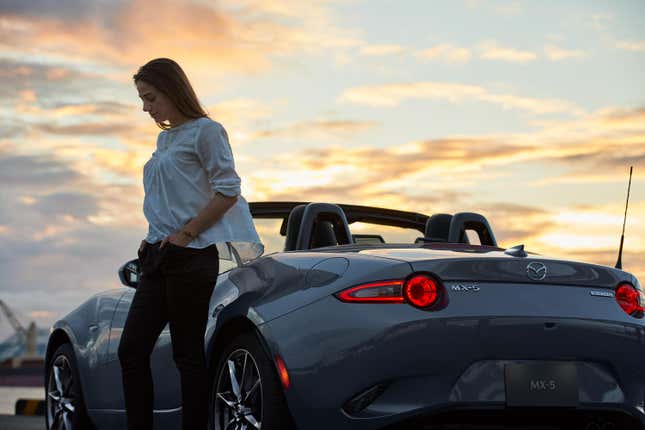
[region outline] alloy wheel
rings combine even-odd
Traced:
[[[214,418],[216,430],[261,430],[262,404],[262,388],[260,375],[257,364],[251,353],[244,349],[237,349],[230,354],[220,369],[215,388],[215,414]]]
[[[74,384],[72,369],[69,361],[65,355],[59,355],[55,360],[51,368],[48,382],[47,393],[47,405],[48,423],[50,423],[50,430],[73,430],[73,419],[75,411],[76,396],[72,388]]]

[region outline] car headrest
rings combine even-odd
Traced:
[[[284,251],[290,251],[296,249],[296,245],[304,212],[306,205],[302,204],[294,207],[291,211],[288,217],[287,224],[285,244]]]
[[[310,249],[314,247],[329,246],[354,243],[349,228],[347,220],[343,211],[338,205],[327,203],[308,203],[310,204],[296,206],[290,213],[287,223],[287,237],[285,243],[285,251]]]
[[[311,249],[315,248],[329,246],[334,246],[338,245],[335,233],[334,234],[333,224],[329,221],[323,221],[321,220],[315,223],[314,230],[311,241]]]
[[[433,241],[448,241],[449,234],[450,230],[450,224],[453,216],[449,214],[433,214],[426,222],[425,231],[424,235],[426,240]]]

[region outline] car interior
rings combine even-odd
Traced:
[[[339,205],[328,203],[309,203],[296,205],[290,212],[281,230],[285,230],[285,236],[284,251],[302,250],[341,245],[354,244],[385,244],[384,236],[377,234],[352,234],[349,225],[345,212]],[[430,216],[425,223],[425,229],[424,236],[416,239],[414,243],[440,242],[457,243],[491,246],[498,246],[493,233],[487,219],[481,214],[469,212],[461,212],[453,215],[442,213]]]

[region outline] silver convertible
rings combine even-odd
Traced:
[[[247,263],[222,261],[219,277],[211,299],[204,345],[209,369],[209,430],[298,429],[305,430],[448,429],[642,429],[645,422],[645,350],[644,295],[635,276],[615,268],[553,258],[526,252],[522,245],[500,249],[487,219],[476,213],[437,214],[433,215],[362,206],[299,202],[260,202],[249,204],[261,236],[274,234],[274,251]],[[124,429],[126,425],[118,344],[138,279],[138,261],[132,259],[118,271],[124,287],[95,294],[52,326],[46,354],[46,422],[49,429]],[[154,383],[155,429],[178,429],[181,425],[180,376],[173,360],[170,335],[167,327],[160,335],[150,359]]]

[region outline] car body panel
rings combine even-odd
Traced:
[[[427,271],[435,273],[443,280],[460,280],[510,282],[527,281],[527,266],[533,262],[539,262],[545,264],[547,271],[545,279],[541,281],[534,281],[547,284],[586,285],[597,287],[614,288],[621,282],[628,282],[639,287],[638,281],[632,274],[604,266],[533,255],[526,257],[514,257],[499,251],[488,250],[477,247],[458,247],[462,249],[403,248],[399,249],[386,248],[362,250],[361,254],[371,255],[402,260],[410,262],[416,271]]]
[[[127,289],[119,288],[105,291],[95,294],[64,317],[52,325],[51,332],[62,330],[70,340],[75,352],[86,404],[99,404],[105,398],[103,382],[114,378],[114,374],[110,373],[106,375],[103,371],[104,365],[108,361],[110,345],[114,340],[111,336],[111,323],[115,312],[122,297]],[[48,355],[45,361],[49,362],[53,349],[48,347]]]
[[[449,316],[446,309],[433,315],[405,304],[344,304],[333,296],[273,320],[260,328],[271,346],[283,359],[289,371],[291,386],[286,393],[292,413],[299,427],[313,430],[333,427],[337,429],[377,429],[410,416],[448,407],[477,403],[481,406],[505,407],[503,365],[509,362],[542,362],[563,361],[575,363],[585,384],[580,387],[580,402],[624,409],[643,418],[642,409],[645,378],[641,362],[645,352],[645,331],[641,322],[611,322],[586,318],[558,318],[551,316],[520,317],[516,316],[481,316],[463,317]],[[384,384],[388,389],[358,415],[351,417],[340,409],[349,399],[377,384]]]
[[[258,318],[258,323],[266,322],[327,296],[349,285],[394,276],[407,276],[411,271],[410,264],[385,258],[375,258],[356,254],[310,253],[286,253],[265,257],[251,264],[229,271],[229,280],[237,286],[241,297],[253,292],[253,308]]]
[[[154,385],[154,410],[166,410],[178,408],[181,403],[179,395],[180,391],[179,375],[172,357],[172,345],[170,334],[169,325],[166,323],[159,336],[153,350],[150,361],[153,380],[164,381]],[[120,363],[118,357],[118,347],[122,332],[135,291],[131,288],[127,288],[114,315],[112,324],[109,362],[105,365],[105,370],[108,375],[105,384],[119,394],[112,397],[108,403],[103,402],[96,404],[96,409],[124,409],[124,403],[121,380],[113,377],[116,370],[120,374]]]

